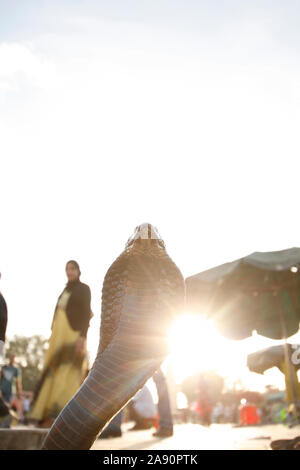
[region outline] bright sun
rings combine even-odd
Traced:
[[[215,329],[214,324],[210,321],[205,320],[198,315],[185,314],[178,319],[170,331],[169,336],[169,347],[170,353],[169,358],[172,364],[176,379],[180,381],[185,377],[201,370],[216,369],[220,358],[219,343],[222,339]]]
[[[169,336],[169,348],[170,352],[169,357],[176,382],[180,383],[184,378],[197,372],[208,370],[214,370],[224,376],[235,378],[241,367],[245,369],[245,358],[240,356],[238,351],[237,342],[231,341],[221,336],[217,331],[213,322],[195,314],[183,314],[176,322],[170,331]]]

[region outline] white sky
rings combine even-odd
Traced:
[[[298,182],[300,104],[300,10],[298,1],[259,0],[229,1],[130,0],[126,2],[47,0],[42,1],[0,0],[0,254],[1,288],[9,307],[8,337],[16,334],[48,336],[56,300],[66,281],[64,270],[66,260],[73,258],[80,263],[83,281],[91,286],[94,316],[89,333],[89,348],[93,359],[98,341],[102,280],[109,266],[120,253],[136,225],[145,221],[156,225],[165,241],[169,253],[186,277],[214,266],[257,251],[279,250],[299,245]],[[237,347],[246,354],[257,347],[277,343],[263,340],[256,344],[252,338]],[[269,380],[247,373],[251,380]],[[275,372],[277,383],[282,382],[281,373]]]

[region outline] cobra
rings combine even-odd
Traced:
[[[150,224],[143,224],[135,228],[133,236],[129,239],[123,252],[108,269],[103,283],[100,337],[100,341],[96,358],[88,376],[78,391],[64,408],[49,431],[41,449],[85,450],[90,448],[98,435],[109,422],[143,386],[159,367],[168,353],[167,340],[168,330],[175,317],[183,308],[184,300],[184,280],[180,271],[168,255],[164,243],[155,227]]]

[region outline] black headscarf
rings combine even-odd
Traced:
[[[81,336],[86,337],[88,329],[91,316],[91,308],[90,304],[91,300],[91,294],[89,286],[81,282],[78,276],[78,279],[68,282],[64,290],[60,296],[58,300],[65,291],[72,292],[68,300],[66,308],[66,312],[69,323],[72,329],[76,331],[80,331]],[[67,264],[71,263],[75,265],[79,272],[79,277],[81,273],[79,265],[76,261],[70,260]],[[57,305],[56,307],[54,317],[57,309]]]
[[[66,290],[69,292],[71,292],[74,288],[79,281],[80,283],[80,277],[81,273],[79,264],[74,260],[69,260],[66,264],[66,269],[69,264],[73,264],[73,265],[78,271],[78,277],[76,280],[70,281],[66,284],[65,290]]]

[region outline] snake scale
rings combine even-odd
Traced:
[[[100,341],[96,358],[88,376],[78,391],[64,408],[49,431],[41,449],[68,450],[80,450],[89,449],[99,434],[110,420],[118,413],[157,370],[168,353],[167,338],[168,330],[177,313],[184,307],[184,280],[182,274],[166,252],[165,246],[156,229],[150,224],[143,224],[135,228],[133,236],[129,239],[123,252],[108,269],[103,283],[100,337]]]

